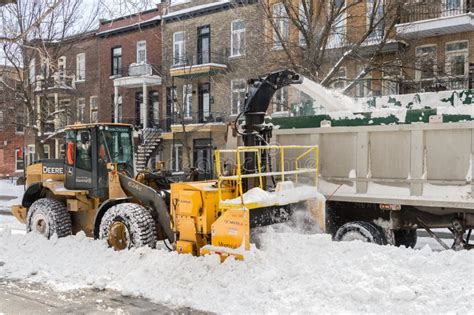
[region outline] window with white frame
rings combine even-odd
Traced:
[[[24,153],[22,149],[16,149],[15,152],[15,171],[23,171],[24,169]]]
[[[245,25],[244,21],[240,20],[236,20],[238,21],[233,21],[231,24],[231,55],[232,57],[245,55],[246,43],[246,32]]]
[[[182,144],[173,144],[173,146],[171,152],[171,167],[173,171],[180,171],[182,170],[183,146]]]
[[[36,158],[35,145],[28,145],[27,148],[27,160],[28,166],[36,161]]]
[[[332,83],[332,88],[337,89],[342,89],[344,88],[346,84],[346,79],[347,77],[346,72],[346,68],[344,67],[340,67],[335,76],[336,80]]]
[[[60,56],[62,57],[58,58],[58,70],[59,76],[61,80],[64,80],[66,76],[66,56]]]
[[[302,0],[299,7],[299,20],[301,23],[304,30],[306,31],[308,30],[309,22],[308,17],[310,10],[311,2],[308,0]],[[302,47],[303,46],[307,44],[303,32],[299,31],[299,43]]]
[[[93,123],[94,123],[98,122],[98,108],[97,101],[98,97],[96,96],[91,96],[90,99],[90,122]]]
[[[286,87],[281,88],[278,90],[276,92],[273,99],[273,113],[282,112],[288,112],[289,109],[288,104],[288,86],[284,86]]]
[[[183,86],[183,102],[184,118],[187,119],[192,119],[192,88],[193,88],[192,84],[186,84],[184,85]]]
[[[437,45],[428,45],[424,46],[416,47],[416,67],[415,76],[416,80],[431,79],[435,77],[437,68]]]
[[[231,115],[236,115],[240,113],[243,109],[244,103],[245,102],[246,88],[247,88],[245,80],[241,79],[236,79],[238,80],[232,80],[231,83],[231,92],[232,96],[231,105]]]
[[[44,159],[49,159],[51,158],[50,149],[50,145],[46,144],[45,145],[44,143],[43,148]]]
[[[147,53],[146,45],[146,41],[142,40],[144,41],[141,41],[137,42],[136,47],[137,45],[137,63],[146,63]]]
[[[371,75],[365,75],[364,77],[359,79],[357,82],[355,90],[356,92],[356,97],[367,97],[371,95],[372,87],[372,80]],[[356,69],[356,73],[357,77],[362,71],[364,71],[365,66],[363,65],[358,65]]]
[[[366,0],[367,10],[367,32],[371,27],[373,30],[369,35],[369,39],[381,39],[383,35],[384,29],[383,16],[384,18],[384,7],[383,0]]]
[[[76,55],[76,81],[85,81],[86,77],[86,68],[85,57],[86,57],[85,53],[81,53]]]
[[[77,101],[77,121],[82,122],[86,121],[85,120],[85,106],[86,106],[85,102],[85,98],[79,98]]]
[[[331,47],[339,47],[343,45],[345,41],[346,33],[346,20],[347,16],[346,11],[346,0],[333,0],[331,11],[334,16],[334,21],[331,27],[331,32],[329,37],[328,44]]]
[[[113,121],[114,123],[118,123],[122,122],[123,116],[122,99],[122,95],[119,94],[117,98],[117,103],[115,106],[115,96],[113,93],[112,98],[112,107]]]
[[[447,43],[445,52],[446,56],[445,70],[447,75],[452,76],[467,76],[469,72],[469,52],[468,41],[461,41],[455,42]]]
[[[49,59],[44,57],[43,57],[41,61],[41,66],[40,68],[41,72],[41,76],[43,76],[45,78],[49,77]]]
[[[289,36],[289,21],[287,12],[283,3],[278,3],[273,5],[272,9],[273,17],[273,40],[275,48],[281,48],[283,45],[282,41],[287,41]]]
[[[179,32],[175,32],[173,35],[173,65],[184,65],[186,60],[185,59],[185,33],[186,32],[183,31]]]
[[[29,76],[29,84],[33,85],[36,81],[36,65],[35,58],[33,58],[30,60],[29,69],[28,68],[29,72],[28,74]]]

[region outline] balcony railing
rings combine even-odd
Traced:
[[[474,1],[459,1],[460,4],[456,4],[457,1],[443,0],[427,0],[429,1],[419,2],[412,1],[404,5],[402,14],[401,15],[400,23],[407,23],[450,16],[454,16],[474,11]]]
[[[173,58],[173,63],[171,67],[174,68],[194,66],[202,65],[207,64],[226,64],[228,57],[228,53],[225,48],[221,53],[211,54],[190,54],[178,57],[179,58]]]
[[[159,73],[157,65],[145,63],[131,63],[128,67],[118,68],[119,69],[114,69],[112,76],[115,77],[124,77],[128,76],[133,77],[133,76],[154,75],[159,75]]]
[[[417,81],[402,81],[399,85],[400,94],[421,93],[426,92],[434,92],[450,90],[464,90],[473,88],[474,82],[472,78],[464,77],[454,77],[452,78],[438,78],[428,79]]]
[[[64,89],[76,89],[76,82],[75,75],[65,75],[59,72],[55,72],[53,75],[46,77],[42,75],[36,76],[35,87],[35,91],[40,91],[44,90],[57,88]]]

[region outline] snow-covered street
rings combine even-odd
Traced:
[[[216,256],[200,257],[182,255],[162,249],[154,250],[145,248],[116,252],[106,246],[104,242],[91,240],[82,234],[61,239],[46,240],[33,234],[25,235],[21,233],[24,228],[10,216],[3,214],[0,218],[0,280],[19,280],[45,284],[57,291],[66,291],[80,288],[113,289],[125,296],[143,297],[157,303],[173,307],[190,307],[194,309],[223,313],[313,312],[384,312],[388,310],[394,313],[445,312],[467,313],[472,312],[472,301],[474,297],[474,251],[435,251],[422,241],[416,250],[387,246],[380,246],[359,242],[333,242],[326,234],[305,234],[293,227],[268,227],[261,236],[261,248],[252,248],[244,262],[229,259],[222,265]],[[8,186],[3,183],[1,195]]]

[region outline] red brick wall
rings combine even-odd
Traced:
[[[15,150],[22,148],[24,145],[24,138],[22,133],[15,133],[15,128],[8,126],[4,126],[0,131],[0,178],[9,176],[18,175],[15,171]]]
[[[152,64],[155,70],[161,73],[161,58],[162,54],[161,35],[161,29],[159,25],[155,25],[137,30],[117,34],[113,34],[106,36],[102,34],[99,38],[99,57],[100,79],[99,114],[99,120],[105,122],[109,122],[113,120],[112,101],[112,96],[114,92],[113,79],[111,76],[112,61],[111,54],[112,47],[118,46],[122,46],[122,67],[125,71],[124,76],[126,76],[130,64],[136,62],[136,45],[138,41],[145,40],[147,49],[147,63]],[[135,118],[135,93],[143,91],[140,89],[130,89],[121,87],[118,94],[122,95],[123,117],[124,122],[132,122]],[[161,93],[161,85],[153,88],[148,87],[148,91],[157,91]]]

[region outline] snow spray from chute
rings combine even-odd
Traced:
[[[325,88],[319,84],[303,76],[303,81],[301,84],[297,84],[293,85],[293,87],[306,94],[318,102],[321,106],[325,108],[327,112],[336,112],[347,111],[354,112],[361,111],[361,106],[358,104],[351,98],[338,92],[337,90],[330,90]]]

